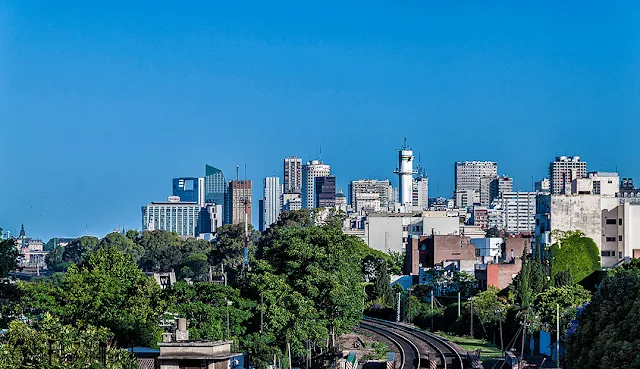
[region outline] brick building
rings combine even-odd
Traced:
[[[445,265],[451,263],[456,264],[458,270],[468,269],[470,264],[472,270],[476,259],[475,247],[470,241],[469,237],[458,235],[429,235],[425,236],[412,236],[405,258],[405,273],[415,275],[419,274],[419,267],[433,267],[437,265]]]

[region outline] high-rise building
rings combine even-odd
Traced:
[[[528,233],[534,234],[536,225],[535,221],[536,211],[536,192],[504,192],[500,197],[494,200],[494,211],[493,215],[499,217],[498,220],[492,220],[492,226],[495,221],[497,227],[506,231],[511,234]]]
[[[423,210],[428,210],[428,177],[422,175],[413,179],[412,194],[412,205],[414,210],[422,211]]]
[[[263,219],[263,223],[261,227],[266,230],[271,225],[277,221],[282,207],[281,201],[282,195],[282,187],[279,177],[266,177],[264,180],[264,190]]]
[[[398,174],[399,184],[399,201],[401,206],[411,207],[413,202],[412,194],[413,188],[413,175],[417,173],[413,168],[413,151],[407,148],[406,139],[402,148],[398,152],[398,166],[394,172],[394,173]]]
[[[571,192],[571,184],[573,180],[586,177],[587,171],[587,163],[580,160],[579,156],[568,157],[566,156],[558,156],[555,161],[550,163],[549,168],[549,175],[551,194],[557,195],[558,194],[567,194]]]
[[[198,224],[199,213],[201,209],[197,202],[181,202],[179,196],[170,196],[166,202],[154,202],[142,207],[142,231],[163,230],[176,233],[180,236],[191,237],[195,237]]]
[[[329,176],[330,174],[330,165],[324,164],[319,160],[312,160],[303,166],[302,197],[302,207],[310,209],[314,207],[315,195],[315,178]]]
[[[481,187],[481,178],[486,177],[493,178],[497,177],[497,163],[488,161],[481,162],[479,161],[466,161],[464,162],[456,162],[454,167],[455,173],[455,188],[454,197],[456,201],[456,206],[461,207],[471,206],[477,198],[480,203]],[[488,185],[490,181],[485,180],[484,184],[486,193],[488,195]]]
[[[379,210],[387,210],[390,201],[392,201],[392,187],[389,180],[356,180],[350,182],[349,193],[351,208],[358,212],[362,210],[362,206],[358,203],[366,202],[368,204],[375,199],[378,204],[373,206]]]
[[[537,192],[541,193],[546,192],[550,192],[550,182],[548,178],[543,178],[542,180],[538,181],[535,182],[534,186],[534,190]]]
[[[489,196],[489,203],[493,202],[496,199],[502,196],[503,193],[508,192],[513,192],[513,179],[507,176],[503,176],[499,177],[493,179],[490,183]]]
[[[259,218],[258,223],[260,233],[265,231],[264,217],[265,215],[265,207],[264,209],[265,200],[263,199],[259,199],[258,202],[259,213]]]
[[[336,194],[335,202],[335,206],[337,210],[340,210],[346,212],[347,210],[347,200],[345,195],[342,190],[342,188],[340,188]]]
[[[302,159],[294,156],[290,156],[284,159],[284,168],[283,172],[284,178],[284,193],[301,193],[302,189]]]
[[[196,237],[208,239],[212,237],[216,232],[218,227],[223,226],[223,219],[222,204],[206,204],[201,207],[199,212],[197,225],[196,232]]]
[[[228,186],[224,174],[220,169],[207,165],[205,167],[204,187],[205,187],[204,195],[206,203],[213,203],[222,205],[223,209],[223,214],[227,214],[227,210],[225,206],[226,198],[228,190]]]
[[[172,195],[180,197],[180,201],[185,202],[196,202],[200,204],[204,204],[204,198],[202,197],[204,193],[204,188],[200,185],[204,182],[204,178],[187,177],[182,177],[178,178],[173,178],[172,183]]]
[[[252,215],[252,182],[249,180],[229,180],[228,199],[229,215],[228,222],[230,224],[239,224],[247,222],[251,225]]]
[[[314,178],[315,183],[314,196],[315,194],[314,208],[330,208],[335,207],[336,195],[336,176],[322,176]]]

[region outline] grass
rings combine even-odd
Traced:
[[[482,350],[482,360],[493,359],[499,359],[504,357],[504,355],[500,348],[493,344],[487,341],[482,339],[472,338],[469,336],[455,336],[451,335],[441,332],[437,332],[437,334],[462,347],[467,351],[474,352],[479,348]]]

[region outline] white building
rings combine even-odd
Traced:
[[[282,187],[279,177],[265,177],[264,182],[263,198],[264,200],[263,219],[264,223],[262,226],[265,230],[278,220],[282,207]]]
[[[616,196],[616,194],[620,192],[620,179],[618,173],[612,172],[591,172],[584,178],[577,178],[572,181],[571,186],[571,194],[590,194],[608,196]]]
[[[429,193],[428,188],[428,177],[424,176],[419,176],[413,180],[412,193],[412,210],[419,211],[428,210],[429,205],[428,202],[428,198]]]
[[[471,243],[475,246],[476,250],[476,256],[482,258],[481,263],[484,264],[490,262],[497,263],[502,255],[502,245],[503,241],[502,238],[475,238],[471,239]]]
[[[481,178],[487,177],[491,179],[497,177],[497,163],[488,161],[482,162],[478,161],[455,162],[455,188],[454,197],[456,200],[456,206],[461,207],[470,206],[474,204],[476,199],[480,202],[481,182]],[[488,187],[490,181],[485,180],[484,184],[487,196],[489,194]]]
[[[586,177],[587,169],[587,163],[581,161],[579,156],[568,157],[566,156],[558,156],[555,161],[550,163],[549,170],[549,175],[551,194],[557,195],[558,194],[567,194],[571,193],[571,185],[573,180]]]
[[[315,191],[315,177],[323,177],[330,176],[330,165],[324,164],[319,160],[312,160],[312,161],[303,166],[302,191],[302,207],[310,209],[314,207]]]
[[[378,211],[387,210],[390,201],[392,201],[392,187],[389,180],[356,180],[350,182],[349,193],[351,208],[357,212],[363,211],[366,207],[370,211]],[[378,202],[375,204],[371,203],[373,202]]]
[[[341,187],[336,194],[335,202],[335,206],[337,210],[342,211],[346,213],[348,209],[346,196],[343,192]]]
[[[176,233],[181,236],[196,237],[196,230],[200,208],[197,202],[180,202],[178,196],[170,196],[167,202],[154,202],[142,207],[142,231],[163,230]]]
[[[542,180],[538,181],[536,181],[534,185],[534,189],[535,191],[540,193],[545,192],[550,192],[550,182],[548,178],[543,178]]]
[[[284,159],[283,171],[284,179],[284,193],[301,193],[302,189],[302,159],[294,156],[290,156]]]
[[[508,192],[513,192],[513,179],[507,176],[498,177],[493,179],[490,183],[489,194],[489,203],[493,202],[496,199],[502,196],[503,193]]]
[[[302,199],[300,193],[284,193],[282,196],[282,211],[294,211],[302,209]]]

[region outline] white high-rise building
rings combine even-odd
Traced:
[[[485,177],[493,178],[497,177],[497,163],[488,161],[455,162],[455,188],[454,197],[456,201],[456,206],[461,207],[465,207],[473,205],[472,201],[476,201],[480,202],[481,188],[484,188],[483,195],[486,190],[487,200],[489,199],[489,186],[490,180],[484,180],[481,187],[481,179]]]
[[[180,236],[186,236],[195,237],[199,214],[201,208],[197,202],[181,202],[179,197],[175,196],[170,196],[166,202],[154,202],[142,207],[142,231],[163,230],[176,233]]]
[[[283,173],[284,177],[284,193],[301,193],[302,189],[302,159],[294,156],[290,156],[284,159]]]
[[[330,176],[330,165],[325,164],[320,160],[312,160],[303,166],[302,189],[302,207],[310,209],[314,207],[315,191],[315,177],[323,177]]]
[[[282,192],[282,187],[279,177],[266,177],[264,180],[264,208],[263,221],[264,219],[263,229],[266,229],[278,220],[279,215],[282,208],[281,200]]]
[[[428,177],[424,176],[419,176],[413,180],[412,195],[412,205],[414,210],[422,211],[423,210],[428,210],[429,205],[428,202]]]
[[[571,185],[574,180],[577,179],[586,177],[587,171],[587,163],[581,161],[579,156],[568,157],[566,156],[558,156],[555,161],[550,163],[549,168],[549,175],[551,194],[571,194]]]
[[[413,190],[413,175],[417,173],[413,168],[413,151],[407,148],[406,139],[402,149],[398,151],[398,166],[394,172],[394,173],[398,174],[399,182],[399,203],[406,208],[411,207],[413,202],[412,194]]]

